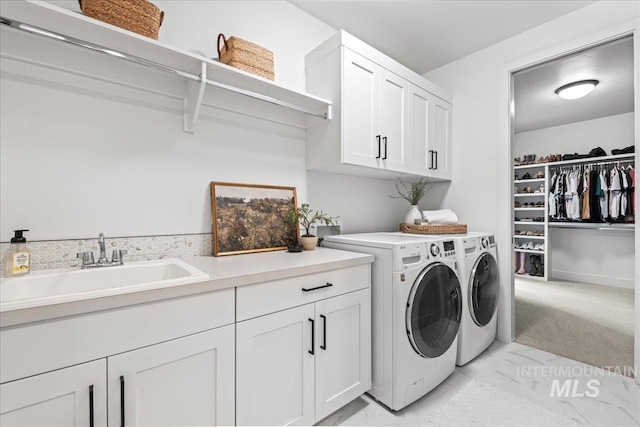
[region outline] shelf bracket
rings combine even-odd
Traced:
[[[207,82],[206,67],[206,62],[201,62],[201,70],[198,81],[190,80],[186,80],[186,95],[184,99],[184,131],[190,133],[194,133],[194,128],[199,115]]]

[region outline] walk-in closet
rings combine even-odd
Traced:
[[[596,366],[617,370],[633,377],[635,254],[635,160],[634,132],[633,39],[625,37],[585,49],[518,72],[513,77],[514,99],[514,129],[511,140],[513,158],[513,267],[515,287],[515,337],[518,342]]]

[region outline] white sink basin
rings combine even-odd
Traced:
[[[103,267],[88,269],[65,269],[31,272],[28,276],[3,279],[0,283],[0,312],[76,301],[169,287],[204,281],[208,279],[208,275],[179,259],[166,259],[162,260],[126,263],[122,266]]]

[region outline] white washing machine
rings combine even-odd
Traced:
[[[472,360],[479,355],[491,345],[495,339],[497,327],[497,318],[496,314],[499,294],[499,281],[496,246],[494,235],[489,233],[470,232],[465,235],[454,235],[454,239],[458,264],[458,275],[460,280],[462,291],[463,310],[458,339],[458,348],[456,364],[461,366]]]
[[[447,238],[389,233],[369,233],[325,237],[323,245],[327,247],[371,254],[375,257],[372,274],[372,388],[368,393],[392,410],[399,410],[423,396],[437,386],[455,370],[457,340],[462,311],[462,293],[456,270],[456,249],[453,239]]]

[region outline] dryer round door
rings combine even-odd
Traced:
[[[484,252],[476,261],[473,267],[469,281],[468,296],[469,311],[475,323],[480,326],[486,326],[492,319],[497,307],[499,288],[499,284],[497,263],[494,257],[490,253]]]
[[[442,263],[434,263],[424,269],[414,283],[407,302],[406,319],[406,326],[408,337],[415,351],[423,357],[434,358],[444,354],[455,340],[460,324],[462,303],[460,299],[461,289],[456,273],[449,267]]]

